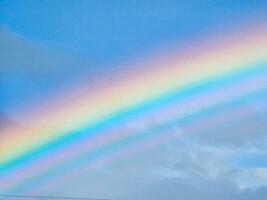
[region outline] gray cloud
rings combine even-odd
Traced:
[[[267,117],[267,112],[262,109],[260,113],[253,110],[246,104],[241,104],[233,108],[225,109],[213,114],[212,116],[208,116],[198,121],[195,121],[190,124],[184,126],[183,129],[187,132],[190,139],[197,141],[203,145],[227,147],[231,146],[233,148],[255,148],[266,149],[267,139],[266,131],[267,127],[266,121]],[[266,102],[267,99],[263,98]]]

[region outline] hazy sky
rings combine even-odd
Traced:
[[[32,102],[37,103],[50,96],[56,96],[58,91],[66,91],[78,86],[80,81],[85,80],[93,81],[131,66],[123,64],[150,56],[163,49],[168,53],[173,45],[178,48],[195,40],[212,37],[226,29],[258,19],[267,19],[267,0],[115,0],[0,0],[0,99],[0,124],[20,124],[20,110],[27,108]],[[53,184],[32,190],[32,195],[71,196],[109,198],[113,199],[140,200],[184,199],[189,200],[266,200],[267,191],[267,96],[263,95],[256,99],[243,101],[222,111],[216,111],[212,117],[208,116],[192,122],[192,124],[173,124],[166,128],[158,129],[159,134],[168,134],[167,140],[123,159],[113,166],[98,170],[98,166],[88,169],[82,162],[64,174],[65,182],[55,178]],[[146,116],[131,120],[125,124],[117,125],[124,130],[142,132],[146,127],[164,120],[164,113],[169,116],[170,106],[163,112],[156,110]],[[31,184],[13,189],[14,193],[31,194]],[[224,94],[223,89],[213,93]],[[180,102],[173,102],[176,108]]]

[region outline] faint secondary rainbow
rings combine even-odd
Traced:
[[[248,71],[257,67],[256,63],[266,63],[267,55],[267,28],[264,23],[263,25],[255,26],[251,30],[230,36],[222,36],[215,40],[204,44],[196,45],[195,49],[188,50],[182,55],[176,55],[175,53],[169,57],[156,59],[152,63],[140,64],[140,68],[136,70],[129,70],[122,73],[118,76],[114,75],[114,79],[107,82],[99,80],[99,82],[87,89],[87,84],[77,87],[74,92],[67,93],[44,105],[30,109],[25,115],[28,125],[24,127],[10,127],[3,131],[0,136],[0,144],[1,148],[0,157],[0,164],[7,167],[12,166],[19,162],[26,160],[36,153],[55,145],[59,145],[61,141],[70,140],[81,134],[85,134],[83,128],[99,126],[104,124],[108,121],[114,123],[119,116],[141,109],[145,106],[158,99],[162,99],[169,94],[185,90],[207,81],[221,78],[228,75],[241,71]]]
[[[171,139],[170,135],[167,131],[176,125],[183,126],[186,124],[195,128],[191,124],[195,122],[205,124],[202,119],[208,118],[209,123],[216,119],[216,113],[224,113],[224,121],[217,121],[223,124],[208,124],[208,127],[218,125],[220,128],[244,121],[245,114],[239,106],[240,105],[267,97],[267,81],[266,77],[267,73],[266,65],[262,65],[252,71],[245,72],[229,77],[225,77],[220,80],[216,80],[216,84],[205,84],[199,87],[198,90],[189,90],[193,95],[184,93],[172,96],[164,105],[151,110],[148,115],[144,113],[140,113],[140,115],[126,121],[131,123],[137,121],[145,121],[160,112],[161,119],[156,123],[150,124],[146,123],[145,129],[132,131],[123,128],[123,123],[118,124],[119,129],[113,130],[109,128],[102,130],[94,129],[95,137],[92,137],[88,134],[66,146],[57,151],[37,159],[28,165],[18,168],[16,172],[9,173],[6,177],[1,179],[12,189],[7,192],[18,192],[33,191],[33,188],[39,189],[50,188],[49,191],[53,188],[59,188],[57,186],[79,177],[79,170],[84,171],[84,167],[88,168],[90,173],[95,170],[92,166],[96,165],[100,172],[103,165],[108,168],[113,160],[122,161],[136,151],[149,149],[149,146],[164,143]],[[175,110],[175,112],[168,113],[167,117],[161,117],[166,110]],[[181,112],[180,108],[186,108],[185,113]],[[80,169],[73,174],[71,171],[78,168]],[[228,111],[231,111],[230,115],[225,115]],[[201,132],[206,130],[203,127]]]

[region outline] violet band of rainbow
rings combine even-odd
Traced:
[[[7,168],[14,166],[27,160],[33,155],[39,155],[49,149],[80,136],[87,133],[79,130],[86,130],[90,127],[102,126],[103,122],[116,123],[117,120],[126,113],[130,113],[154,102],[158,99],[165,99],[166,96],[186,89],[210,80],[218,79],[237,72],[244,72],[258,68],[258,63],[266,63],[267,53],[267,28],[261,25],[259,29],[251,30],[244,32],[239,36],[235,36],[230,40],[217,39],[221,41],[219,45],[214,45],[205,44],[202,52],[188,54],[184,57],[174,56],[170,60],[158,61],[154,65],[141,67],[142,70],[134,73],[126,72],[127,76],[102,84],[100,80],[99,85],[95,85],[96,90],[91,91],[86,89],[86,84],[76,88],[75,95],[67,94],[51,103],[33,109],[29,108],[29,112],[25,116],[26,121],[29,122],[28,126],[22,127],[8,127],[0,136],[0,144],[1,148],[0,157],[1,171]]]

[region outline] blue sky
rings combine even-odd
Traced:
[[[162,44],[173,42],[173,41],[182,42],[187,38],[198,37],[214,29],[223,29],[225,25],[228,26],[258,15],[265,12],[267,7],[266,1],[262,0],[247,1],[241,0],[230,1],[220,0],[206,0],[201,2],[197,0],[146,0],[142,1],[130,0],[119,0],[107,1],[103,0],[77,1],[68,0],[62,1],[37,1],[31,0],[23,1],[8,1],[2,0],[0,5],[2,9],[0,23],[7,26],[13,31],[28,39],[47,45],[55,46],[87,57],[93,62],[107,62],[114,59],[139,54]]]
[[[62,90],[68,90],[71,85],[78,85],[79,81],[85,79],[91,81],[95,77],[99,77],[124,67],[121,63],[145,57],[163,49],[168,51],[168,47],[174,45],[178,47],[188,43],[195,39],[208,38],[223,31],[255,19],[267,19],[267,0],[119,0],[0,0],[0,72],[1,76],[0,89],[0,126],[4,123],[17,123],[19,112],[32,101],[37,102],[50,95]],[[237,107],[244,112],[245,124],[236,119],[237,125],[223,129],[213,128],[210,132],[192,131],[182,126],[169,127],[168,132],[178,131],[182,136],[178,139],[162,145],[123,163],[119,170],[114,168],[106,172],[107,176],[99,178],[96,182],[92,182],[90,173],[78,177],[63,188],[50,192],[56,196],[62,196],[62,192],[69,196],[103,195],[111,196],[115,199],[172,199],[203,200],[224,199],[237,200],[264,200],[267,195],[267,162],[266,158],[267,100],[266,95],[256,100],[242,103]],[[233,110],[224,116],[226,120],[237,113]],[[137,122],[133,122],[134,129],[140,129],[141,125]],[[87,189],[88,184],[95,184],[93,188]],[[73,185],[79,185],[74,191]]]
[[[94,0],[81,0],[77,1],[67,0],[52,1],[46,0],[41,1],[27,0],[0,0],[0,6],[1,10],[0,21],[2,43],[1,48],[3,52],[2,64],[4,69],[2,73],[2,110],[12,109],[33,99],[67,87],[83,77],[90,77],[97,73],[106,73],[124,66],[117,64],[123,61],[132,60],[139,57],[172,45],[179,47],[188,43],[193,39],[202,38],[207,38],[229,27],[234,26],[265,14],[267,7],[267,2],[263,0],[246,1],[242,0],[229,1],[221,0],[206,0],[202,2],[195,0],[146,0],[142,1],[130,0],[114,0],[110,1]],[[38,68],[42,70],[32,70],[31,66]]]

